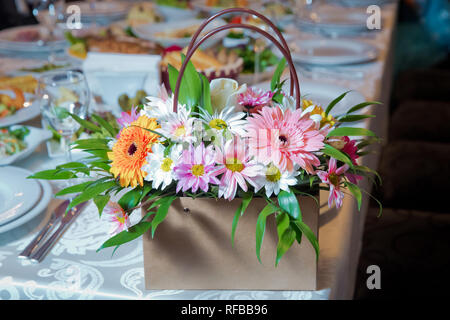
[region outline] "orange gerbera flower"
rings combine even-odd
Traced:
[[[155,118],[149,118],[143,115],[133,122],[127,127],[122,129],[119,139],[112,148],[112,152],[108,152],[108,157],[112,162],[110,171],[115,178],[119,177],[121,186],[126,187],[130,185],[134,188],[139,184],[143,187],[143,178],[148,174],[140,169],[147,163],[146,158],[147,154],[151,152],[152,146],[158,139],[158,135],[145,129],[155,130],[161,127],[157,123]]]

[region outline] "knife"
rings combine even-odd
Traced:
[[[60,225],[58,228],[44,244],[34,253],[30,257],[31,261],[35,263],[41,262],[42,260],[49,251],[68,227],[75,218],[81,213],[88,202],[85,202],[78,205],[73,208],[63,217]]]
[[[29,257],[32,252],[38,245],[47,233],[63,215],[66,209],[70,202],[71,201],[67,200],[61,203],[53,212],[48,222],[47,223],[38,234],[22,252],[18,255],[19,259],[25,259]]]

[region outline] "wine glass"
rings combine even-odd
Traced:
[[[40,77],[38,84],[38,96],[40,100],[40,104],[41,112],[44,118],[53,128],[57,132],[61,135],[64,146],[66,159],[68,162],[72,162],[70,143],[73,136],[80,128],[80,124],[69,115],[69,112],[83,119],[86,118],[88,108],[90,100],[90,91],[85,77],[80,71],[70,70],[56,71],[47,73]]]
[[[65,0],[34,0],[32,3],[32,13],[36,20],[47,29],[48,34],[47,41],[40,40],[38,44],[42,46],[48,44],[50,49],[50,53],[48,59],[50,63],[54,63],[57,59],[56,59],[54,42],[57,38],[57,34],[59,30],[57,30],[58,25],[58,21],[63,21],[64,19]]]

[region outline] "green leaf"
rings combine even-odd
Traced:
[[[379,181],[380,186],[382,183],[382,179],[380,175],[374,170],[366,166],[359,165],[354,167],[354,171],[355,173],[372,174],[376,176]]]
[[[276,90],[278,85],[280,82],[281,76],[286,66],[286,59],[283,57],[279,62],[275,71],[272,77],[271,84],[271,91],[275,91]]]
[[[134,188],[126,193],[119,199],[118,203],[122,208],[125,211],[135,207],[139,202],[141,198],[142,192],[142,188]]]
[[[279,234],[279,238],[277,246],[277,253],[275,266],[276,265],[277,267],[283,255],[287,252],[294,242],[296,238],[296,232],[291,228],[290,228],[288,224],[288,228],[281,234],[281,237]]]
[[[350,182],[346,181],[345,184],[350,191],[353,195],[357,201],[358,207],[359,212],[361,208],[362,197],[362,194],[360,188],[356,185]]]
[[[371,136],[375,137],[377,135],[371,131],[367,129],[362,128],[346,127],[338,127],[328,133],[327,137],[338,136]]]
[[[35,173],[28,177],[27,178],[35,179],[54,180],[65,180],[75,178],[77,178],[76,174],[72,172],[68,171],[62,171],[58,169],[52,169],[50,170],[46,170],[38,172]]]
[[[376,117],[373,115],[346,115],[348,116],[344,116],[338,119],[338,122],[354,122],[362,120],[367,118],[371,118]]]
[[[301,212],[299,204],[296,196],[293,191],[287,192],[283,190],[282,189],[278,195],[278,200],[279,206],[289,214],[292,218],[297,219],[301,216]]]
[[[298,244],[301,244],[302,238],[302,231],[292,222],[296,220],[291,220],[290,223],[291,228],[295,231],[296,235],[296,240]]]
[[[109,150],[96,149],[94,150],[83,150],[86,152],[91,154],[96,158],[98,158],[102,160],[109,160],[108,154]]]
[[[192,62],[189,61],[184,72],[181,82],[180,86],[179,95],[178,99],[181,104],[186,104],[190,108],[197,106],[199,104],[202,91],[202,82]],[[168,65],[169,81],[170,85],[173,93],[175,91],[177,79],[180,72],[170,64]],[[182,63],[185,59],[185,56],[186,55],[182,54]]]
[[[239,219],[244,213],[252,199],[253,198],[253,194],[249,192],[243,194],[242,201],[240,205],[236,211],[235,214],[232,224],[232,229],[231,238],[232,248],[234,245],[234,241],[237,224]]]
[[[174,196],[170,196],[161,199],[159,207],[154,218],[151,223],[152,225],[152,239],[154,236],[154,234],[158,225],[166,218],[168,211],[169,208],[172,203],[178,197]]]
[[[361,103],[357,105],[356,105],[348,110],[347,113],[348,114],[352,113],[356,111],[366,107],[370,105],[379,104],[377,105],[382,104],[381,102],[373,101],[369,101]]]
[[[354,167],[354,166],[350,158],[344,153],[327,144],[325,144],[323,149],[321,151],[325,154],[338,160],[347,164],[352,168]]]
[[[256,254],[258,259],[261,264],[262,262],[260,256],[260,251],[264,236],[267,217],[272,214],[280,210],[278,208],[272,204],[268,204],[260,213],[257,220],[256,227]]]
[[[313,246],[316,252],[316,259],[318,259],[319,255],[319,243],[317,238],[310,228],[303,222],[301,221],[295,220],[291,222],[307,237],[307,238]]]
[[[329,113],[337,103],[338,103],[352,90],[345,92],[338,97],[332,101],[330,103],[327,107],[325,113],[327,116]]]
[[[91,115],[94,120],[98,122],[98,124],[107,130],[107,132],[112,136],[110,137],[114,137],[118,134],[118,130],[114,129],[114,127],[104,119],[101,117],[95,114],[93,114]]]
[[[110,150],[110,149],[107,144],[108,144],[108,140],[106,139],[81,139],[79,140],[78,140],[73,143],[74,147],[72,148],[77,149],[90,150],[95,149],[106,150]]]
[[[71,113],[70,112],[70,116],[76,121],[84,128],[91,131],[96,132],[100,132],[102,131],[101,128],[100,128],[94,124],[86,120],[82,119],[76,115]]]
[[[73,199],[67,208],[66,211],[67,213],[73,207],[79,204],[87,201],[91,199],[112,187],[116,186],[116,182],[114,181],[109,181],[97,183],[99,181],[97,181],[85,189],[82,193]]]
[[[104,208],[109,201],[110,200],[110,196],[108,195],[96,195],[93,200],[98,209],[99,215],[100,217],[102,213]]]
[[[127,230],[125,230],[112,237],[103,243],[101,247],[97,251],[97,252],[105,248],[115,246],[119,246],[123,244],[131,241],[141,236],[150,229],[152,223],[144,221],[137,224],[131,227]]]
[[[89,182],[86,182],[68,187],[61,190],[57,193],[54,195],[59,196],[66,195],[68,194],[81,192],[88,186],[94,182],[90,181],[87,181]]]
[[[202,82],[202,90],[201,103],[200,103],[203,109],[207,110],[212,116],[213,112],[211,101],[210,88],[210,84],[207,78],[202,74],[200,74],[200,75]]]
[[[186,87],[189,93],[188,97],[191,102],[187,104],[192,108],[199,105],[200,99],[202,95],[202,81],[192,62],[193,61],[189,61],[184,72],[182,82],[183,87],[185,81]],[[182,53],[182,63],[184,63],[186,56]]]

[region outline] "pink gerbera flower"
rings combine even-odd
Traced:
[[[291,172],[296,164],[310,173],[314,172],[313,166],[318,166],[320,163],[319,159],[313,154],[323,148],[324,144],[324,136],[316,127],[313,120],[311,120],[308,113],[303,114],[301,109],[293,111],[288,109],[283,112],[279,106],[273,107],[264,107],[258,114],[254,114],[247,118],[249,124],[247,127],[249,138],[250,153],[255,156],[256,160],[266,165],[272,162],[283,170],[287,170]]]
[[[346,164],[338,168],[337,167],[337,162],[335,158],[331,158],[328,164],[328,172],[318,170],[316,173],[323,183],[329,184],[330,189],[328,202],[328,206],[331,208],[334,200],[338,209],[342,206],[342,202],[344,195],[340,189],[340,185],[341,179],[343,174],[348,170],[349,166]]]
[[[129,216],[128,216],[119,204],[115,202],[109,201],[105,207],[104,209],[104,213],[108,215],[109,215],[109,221],[112,222],[113,226],[112,231],[111,229],[111,234],[116,234],[124,230],[127,230],[130,226]]]
[[[199,188],[205,192],[207,192],[209,187],[209,183],[216,184],[220,183],[216,176],[219,174],[215,165],[215,153],[212,146],[206,148],[202,142],[199,146],[195,147],[191,144],[188,149],[183,151],[180,161],[180,164],[174,167],[174,172],[178,181],[176,190],[177,194],[181,190],[184,192],[191,189],[194,194]]]
[[[274,93],[270,91],[265,92],[261,89],[256,89],[248,88],[246,92],[239,95],[238,100],[238,104],[242,107],[244,111],[251,113],[255,113],[262,109],[262,108],[271,104]]]
[[[248,189],[246,181],[255,187],[254,179],[258,174],[259,165],[257,165],[255,161],[251,161],[248,151],[248,145],[240,137],[236,137],[233,139],[228,141],[221,150],[219,147],[216,153],[216,162],[224,166],[218,170],[218,174],[223,174],[220,182],[218,194],[219,197],[223,197],[231,201],[236,195],[237,185],[239,185],[245,193]]]

